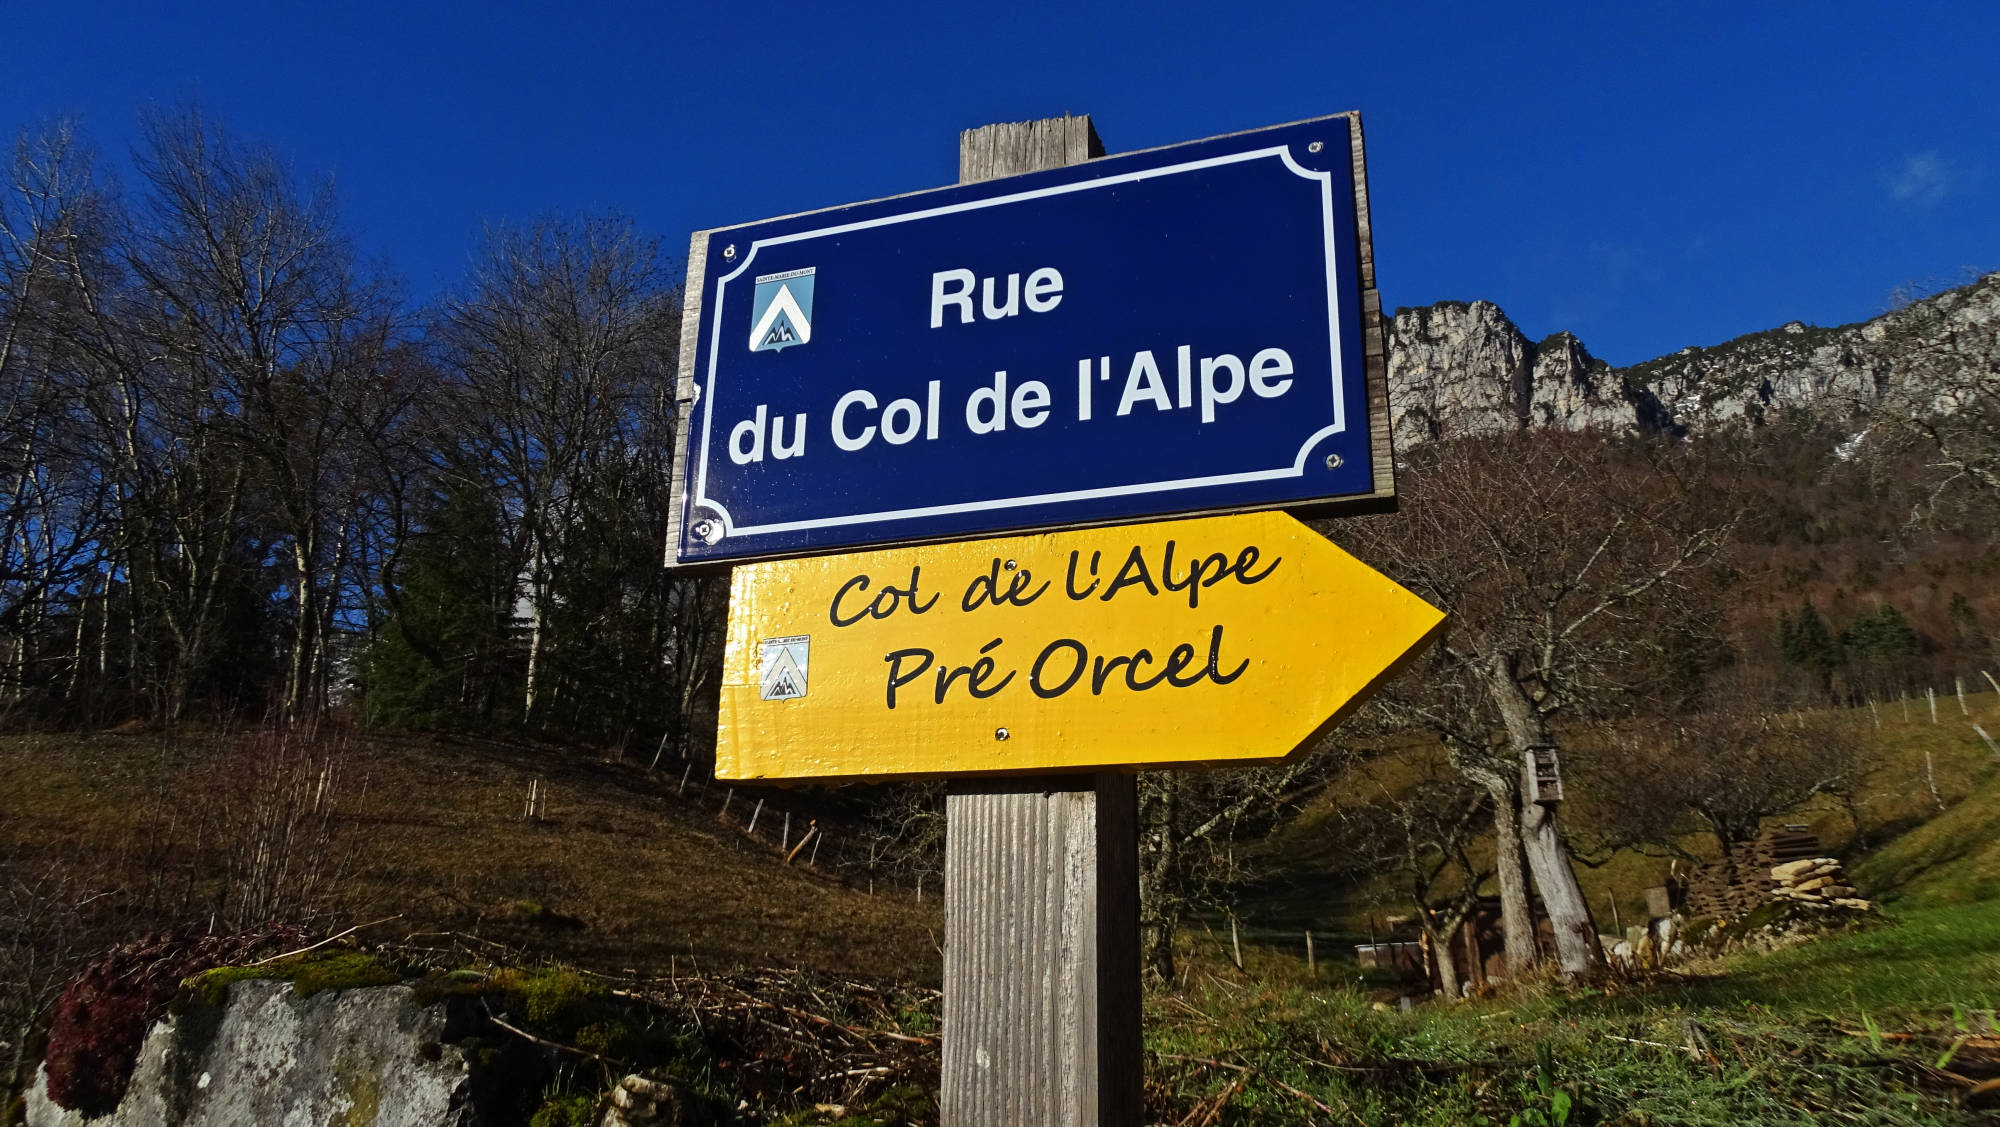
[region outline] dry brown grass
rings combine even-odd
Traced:
[[[322,906],[333,922],[403,916],[372,935],[390,941],[414,932],[442,932],[438,946],[465,948],[465,934],[504,944],[515,953],[552,957],[611,972],[650,973],[695,960],[704,968],[782,966],[933,982],[938,979],[940,918],[935,899],[918,905],[904,889],[873,896],[801,867],[786,867],[774,846],[748,839],[701,808],[673,797],[675,778],[653,777],[633,766],[596,762],[559,747],[444,737],[362,737],[349,739],[340,773],[338,850],[346,876]],[[58,863],[79,880],[135,898],[141,885],[185,873],[190,889],[152,889],[162,914],[198,914],[219,877],[215,773],[233,754],[226,738],[102,734],[0,738],[0,874]],[[538,822],[520,817],[531,778],[547,787],[546,816]]]

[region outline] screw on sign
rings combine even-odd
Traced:
[[[1359,118],[1348,114],[1107,159],[1086,117],[989,126],[962,135],[960,186],[696,234],[691,244],[671,566],[735,566],[718,726],[717,777],[735,782],[942,777],[948,779],[942,1116],[948,1127],[1027,1124],[1136,1125],[1141,1114],[1135,769],[1282,760],[1332,726],[1441,630],[1443,616],[1294,519],[1393,508],[1384,342],[1373,268]]]

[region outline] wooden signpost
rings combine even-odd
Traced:
[[[1444,616],[1282,512],[1377,511],[1394,503],[1383,338],[1357,115],[1340,116],[1107,159],[1087,117],[987,126],[961,137],[959,188],[696,234],[691,248],[676,479],[683,501],[668,562],[682,566],[735,564],[715,774],[734,781],[948,778],[942,1121],[950,1127],[1136,1127],[1142,1117],[1135,768],[1278,761],[1332,726],[1441,629]],[[1144,525],[1120,521],[1224,513]]]

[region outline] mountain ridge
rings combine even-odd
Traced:
[[[1592,355],[1578,336],[1565,330],[1531,342],[1497,305],[1486,300],[1450,301],[1396,309],[1390,330],[1388,371],[1396,442],[1405,446],[1441,436],[1542,426],[1639,432],[1698,431],[1739,422],[1759,424],[1774,410],[1835,405],[1845,414],[1861,414],[1892,392],[1916,391],[1944,365],[1986,364],[2000,369],[2000,272],[1991,272],[1973,282],[1924,297],[1868,320],[1827,328],[1794,321],[1709,346],[1695,346],[1620,368]]]

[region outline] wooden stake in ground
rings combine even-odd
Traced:
[[[1314,949],[1314,942],[1312,933],[1309,928],[1305,933],[1305,942],[1309,977],[1316,977],[1316,963]]]
[[[954,782],[948,790],[941,1119],[947,1127],[1136,1127],[1142,1120],[1136,792],[1132,775],[1109,774]],[[970,182],[1078,163],[1103,153],[1087,116],[990,126],[961,135],[960,181]]]
[[[1966,703],[1964,682],[1962,676],[1954,674],[1954,686],[1958,704],[1961,710],[1962,715],[1970,715],[1969,708]]]
[[[1996,745],[1994,739],[1987,733],[1983,727],[1975,723],[1971,726],[1989,749],[1990,758],[2000,759],[2000,745]]]
[[[1928,686],[1926,688],[1926,695],[1929,706],[1931,721],[1934,724],[1938,723],[1937,713],[1934,690]]]

